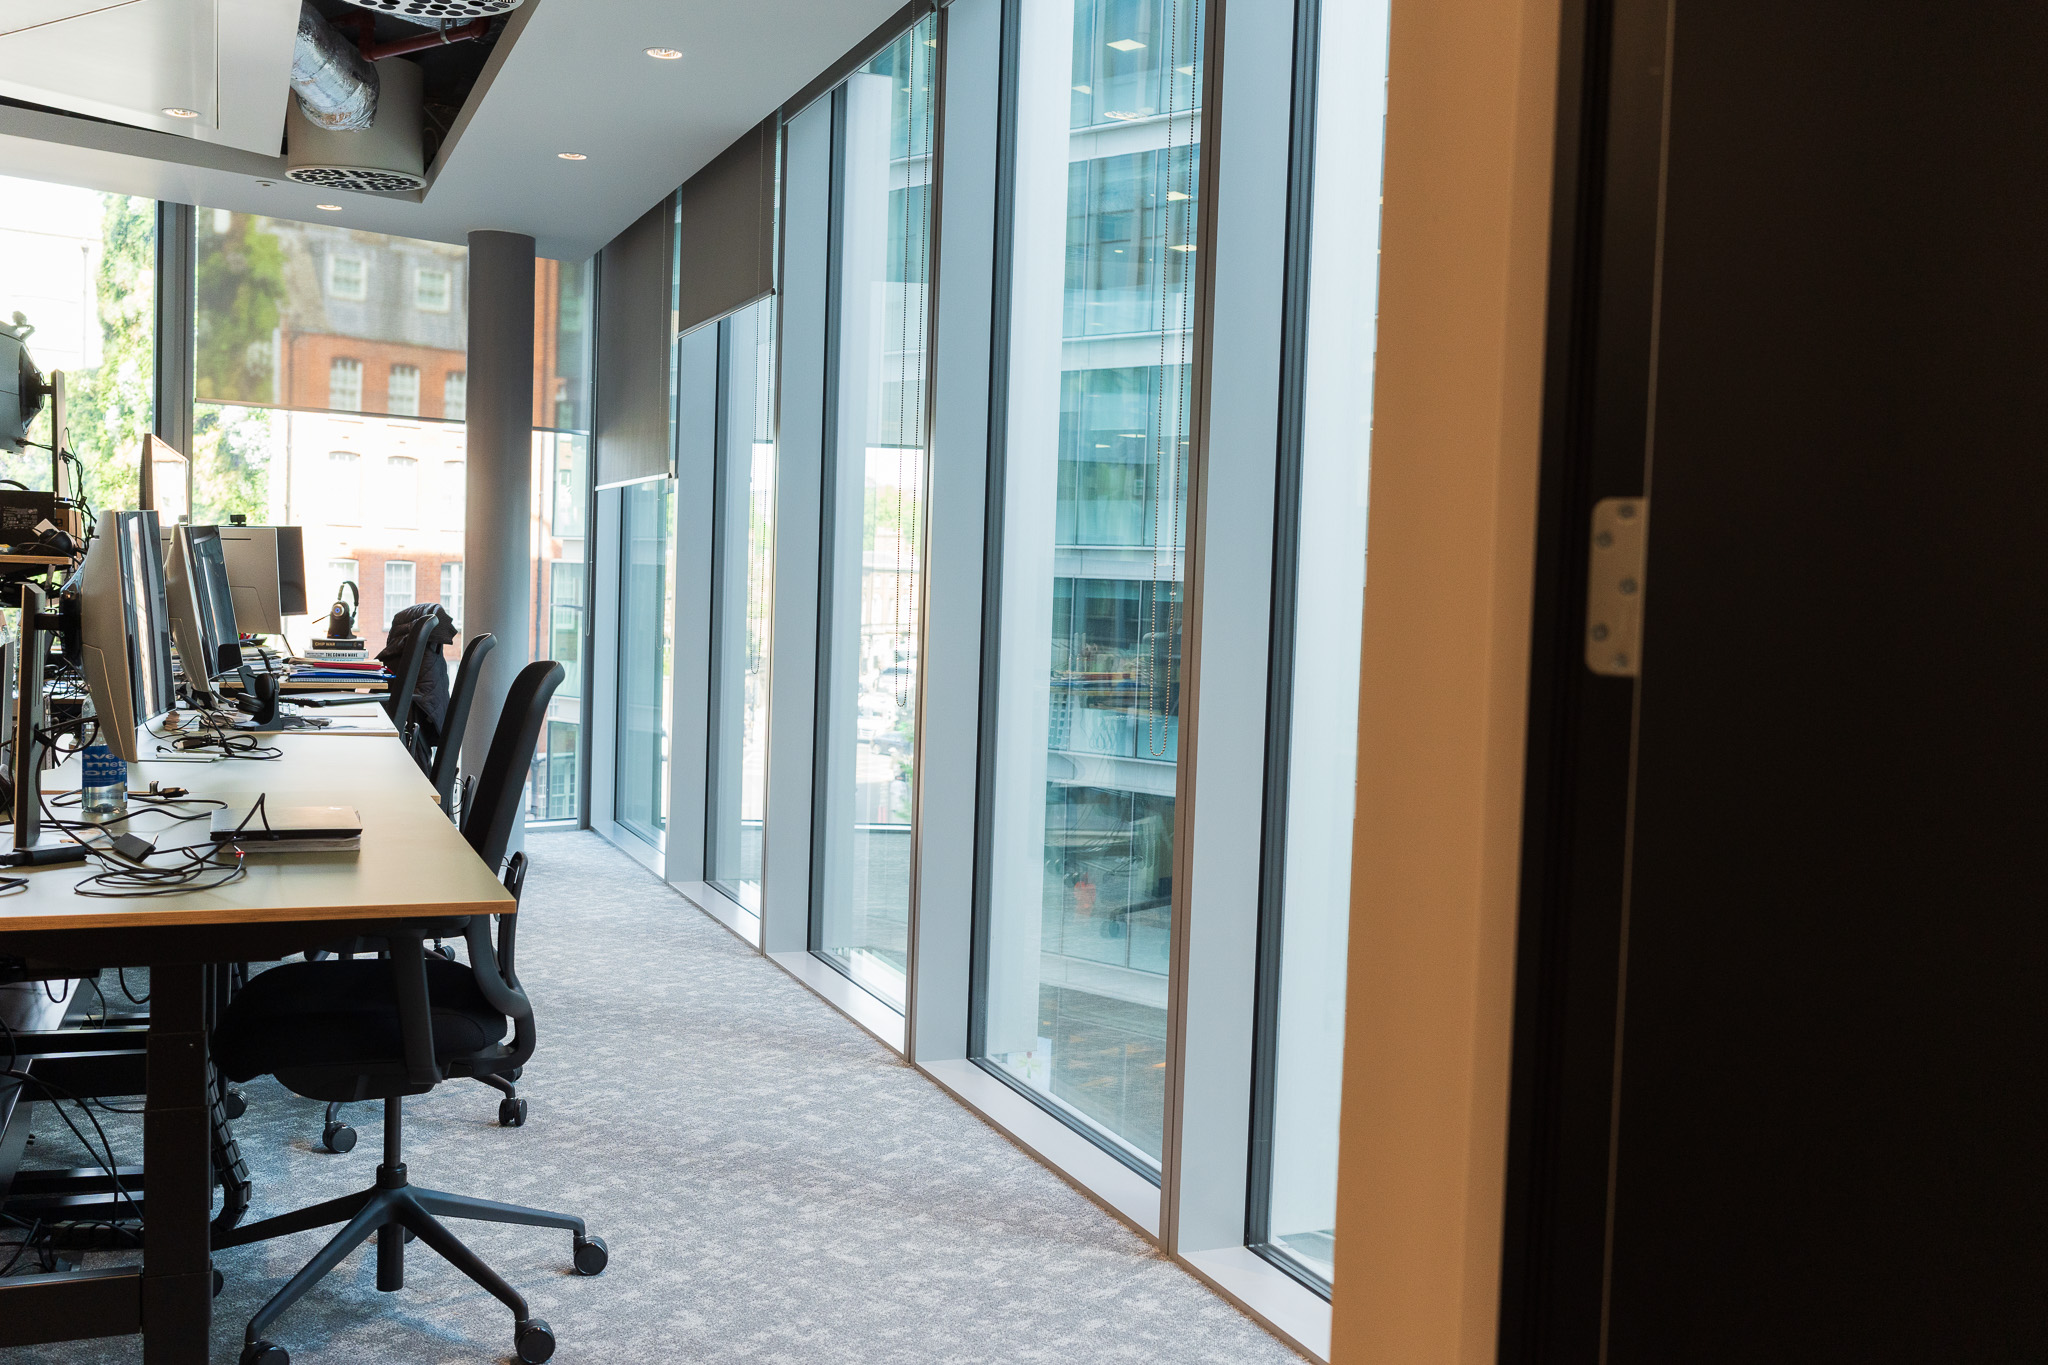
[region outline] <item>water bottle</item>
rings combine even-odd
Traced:
[[[101,822],[119,819],[127,814],[128,770],[125,761],[112,753],[108,745],[96,743],[86,747],[83,753],[82,814],[87,821]]]

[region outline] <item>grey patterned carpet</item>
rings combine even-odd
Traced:
[[[457,1233],[521,1290],[556,1331],[559,1362],[885,1365],[896,1362],[1157,1362],[1173,1365],[1297,1365],[1301,1359],[596,835],[535,835],[520,941],[520,965],[540,1018],[540,1047],[520,1087],[533,1106],[525,1129],[495,1127],[496,1093],[465,1081],[408,1102],[408,1169],[415,1184],[579,1212],[611,1245],[611,1269],[595,1280],[570,1274],[567,1233],[458,1223]],[[435,1365],[509,1358],[510,1314],[416,1242],[403,1293],[378,1294],[370,1249],[359,1251],[269,1332],[298,1365]],[[235,1127],[257,1183],[252,1219],[368,1186],[377,1160],[377,1104],[353,1107],[362,1144],[343,1157],[319,1149],[320,1107],[264,1080],[247,1087],[251,1110]],[[228,1283],[217,1303],[213,1361],[235,1362],[246,1317],[314,1252],[325,1234],[310,1233],[217,1256]],[[0,1364],[140,1362],[138,1338],[0,1351]],[[34,1165],[82,1165],[85,1159],[47,1110],[39,1110]],[[120,1160],[140,1159],[135,1129],[110,1126]]]

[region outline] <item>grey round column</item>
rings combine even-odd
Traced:
[[[467,472],[464,547],[463,635],[490,632],[497,642],[481,679],[464,740],[463,768],[480,772],[511,681],[531,657],[531,499],[535,240],[530,236],[500,231],[472,231],[468,236]]]

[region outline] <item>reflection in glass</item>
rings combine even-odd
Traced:
[[[1021,13],[1009,384],[1002,525],[1002,593],[987,916],[977,1055],[1142,1171],[1157,1170],[1163,1135],[1168,961],[1171,937],[1194,273],[1198,208],[1202,5],[1171,0],[1074,0]]]
[[[838,235],[832,250],[836,409],[825,485],[829,532],[823,591],[828,636],[820,673],[820,827],[815,852],[813,948],[860,984],[900,1010],[903,1003],[910,893],[923,533],[922,507],[928,448],[926,402],[931,161],[937,19],[928,16],[850,78],[834,95],[835,142],[844,147],[836,178]]]
[[[661,847],[668,820],[667,770],[671,729],[671,688],[674,555],[674,482],[665,478],[627,486],[622,492],[619,647],[615,819],[657,847]]]
[[[548,706],[547,741],[536,753],[528,803],[528,820],[574,820],[580,818],[586,561],[587,438],[579,432],[535,431],[533,515],[535,532],[533,615],[530,630],[534,659],[551,659],[563,665],[565,677]]]
[[[765,813],[775,460],[774,428],[775,302],[768,298],[721,323],[720,362],[724,369],[715,499],[714,554],[714,654],[707,880],[758,915]]]

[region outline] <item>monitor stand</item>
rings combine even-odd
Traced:
[[[6,647],[15,653],[19,685],[14,711],[13,772],[13,850],[0,855],[0,866],[30,866],[84,861],[88,852],[76,839],[42,837],[41,777],[44,667],[50,631],[59,622],[45,613],[46,599],[41,587],[24,583],[21,589],[20,637]],[[4,671],[0,671],[0,686],[4,686]]]

